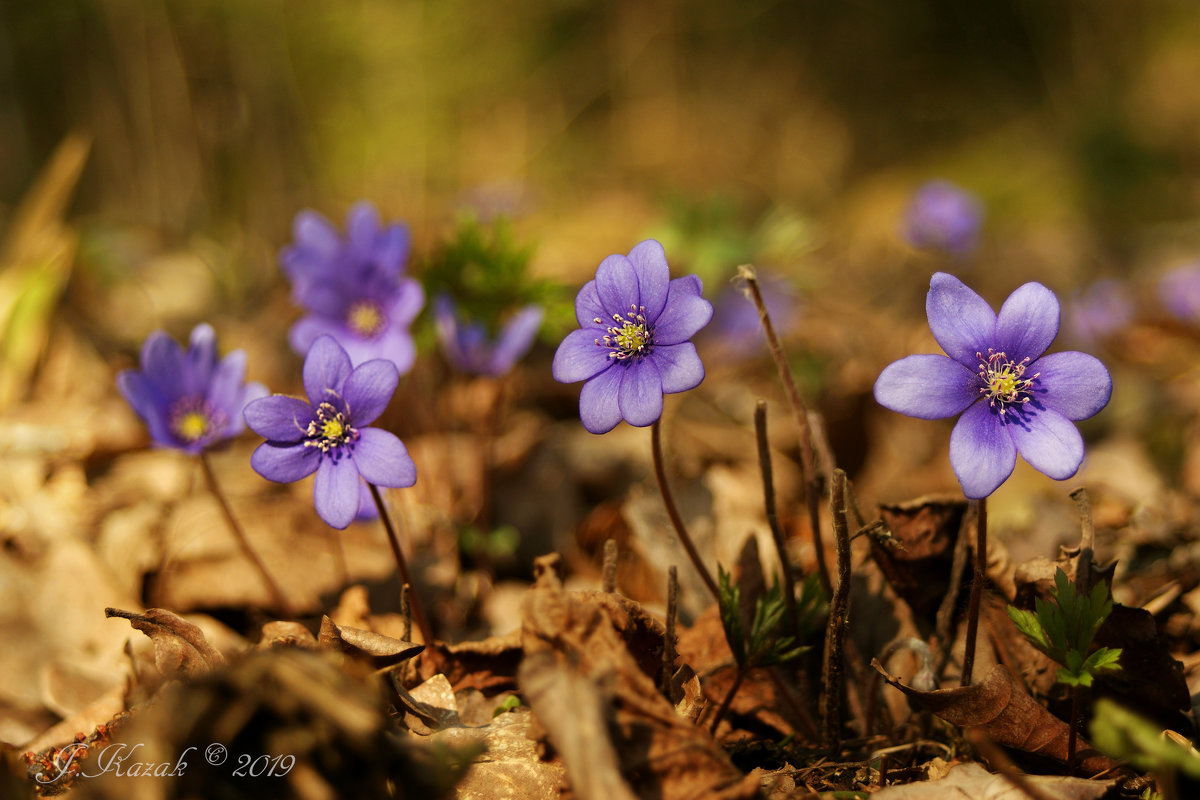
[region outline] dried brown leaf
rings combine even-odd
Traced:
[[[106,617],[120,617],[128,620],[132,627],[145,633],[153,641],[155,650],[155,665],[165,678],[199,675],[225,663],[219,652],[209,644],[200,628],[165,609],[155,608],[148,609],[142,614],[111,608],[105,608]]]
[[[407,642],[393,637],[354,627],[337,625],[327,616],[323,616],[318,641],[319,648],[327,650],[339,650],[355,657],[368,659],[377,669],[395,665],[415,656],[425,649],[424,645]]]
[[[980,683],[965,687],[921,692],[903,684],[884,670],[875,661],[873,665],[890,684],[901,691],[916,705],[955,725],[981,728],[991,739],[1000,744],[1065,763],[1068,751],[1069,726],[1030,697],[1003,665],[996,665]],[[1117,766],[1116,762],[1097,753],[1080,738],[1077,752],[1080,768],[1085,773],[1098,774]]]

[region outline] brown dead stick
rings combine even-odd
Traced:
[[[835,751],[840,743],[842,718],[841,711],[841,698],[843,687],[844,651],[843,646],[849,608],[849,598],[851,571],[850,566],[850,544],[846,514],[845,492],[846,474],[840,469],[834,469],[831,491],[831,507],[837,550],[838,581],[832,596],[827,630],[823,679],[825,693],[822,718],[822,742]]]

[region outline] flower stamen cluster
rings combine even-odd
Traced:
[[[645,314],[645,307],[631,304],[630,311],[623,316],[613,313],[612,320],[618,324],[607,327],[605,337],[594,339],[597,346],[610,348],[609,358],[621,361],[635,357],[640,358],[648,354],[653,345],[653,329],[648,326]],[[604,323],[601,318],[597,317],[592,321],[599,325]]]
[[[168,413],[168,425],[170,432],[184,442],[190,444],[200,442],[224,430],[228,425],[229,419],[222,411],[198,396],[186,396],[173,403]]]
[[[989,348],[986,358],[980,351],[975,352],[979,362],[979,376],[984,384],[979,393],[988,398],[990,407],[996,408],[1000,415],[1005,415],[1007,404],[1025,404],[1031,402],[1030,392],[1041,373],[1036,373],[1029,378],[1024,378],[1025,371],[1030,362],[1030,358],[1026,357],[1019,362],[1012,362],[1004,352],[996,352],[993,348]]]
[[[373,338],[383,331],[386,324],[386,319],[378,303],[371,300],[360,300],[352,303],[347,311],[346,324],[352,331],[365,338]]]
[[[323,402],[316,407],[316,417],[310,421],[305,431],[306,439],[303,446],[318,448],[322,454],[331,454],[335,461],[342,456],[344,446],[351,444],[359,438],[359,431],[348,424],[346,415],[338,411],[331,403]]]

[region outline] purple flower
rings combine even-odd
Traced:
[[[544,313],[539,305],[527,305],[508,319],[494,340],[488,337],[485,327],[480,321],[466,321],[459,313],[452,299],[446,295],[440,295],[435,302],[434,315],[439,342],[449,364],[458,371],[496,377],[506,374],[518,360],[528,352],[539,329]]]
[[[951,254],[962,255],[974,248],[982,220],[982,210],[977,198],[946,181],[932,181],[921,186],[906,210],[902,231],[905,239],[912,245],[919,248],[940,249]]]
[[[403,443],[391,433],[378,428],[364,427],[382,415],[396,388],[400,376],[394,364],[384,359],[370,360],[354,368],[345,350],[332,337],[324,336],[315,341],[304,360],[303,381],[308,401],[281,395],[262,398],[245,406],[245,419],[250,428],[267,439],[252,455],[251,466],[263,477],[276,482],[293,482],[316,472],[314,503],[319,516],[332,527],[343,529],[359,514],[364,495],[359,479],[384,487],[409,487],[416,482],[416,468]]]
[[[1128,324],[1134,317],[1134,305],[1127,288],[1122,282],[1115,279],[1107,279],[1096,282],[1085,289],[1072,295],[1067,305],[1069,329],[1078,341],[1091,343],[1100,342]]]
[[[389,359],[401,373],[409,371],[416,357],[415,345],[408,328],[424,304],[424,292],[417,280],[402,275],[411,242],[407,228],[398,224],[381,228],[377,212],[370,203],[362,202],[349,209],[344,239],[324,216],[310,210],[299,213],[293,222],[294,243],[280,252],[280,266],[293,285],[293,300],[310,312],[293,326],[288,337],[295,352],[305,354],[320,335],[331,335],[342,345],[355,365],[377,358]]]
[[[123,370],[117,377],[118,389],[137,414],[145,421],[155,445],[197,454],[241,433],[244,428],[242,409],[251,400],[265,396],[268,392],[261,383],[245,383],[246,354],[241,350],[234,351],[218,362],[214,329],[206,323],[193,328],[187,353],[163,331],[155,331],[144,342],[140,358],[140,370]]]
[[[1158,281],[1158,296],[1163,306],[1172,316],[1181,321],[1192,323],[1200,322],[1200,264],[1191,264],[1171,270]]]
[[[1026,283],[1010,295],[997,315],[979,295],[948,273],[935,273],[926,303],[930,330],[948,356],[932,354],[908,356],[887,366],[875,382],[874,393],[878,403],[892,410],[921,419],[938,419],[962,414],[950,437],[950,462],[967,498],[979,499],[990,495],[1013,472],[1017,452],[1037,470],[1057,480],[1068,479],[1077,472],[1083,458],[1083,441],[1072,421],[1087,419],[1108,404],[1112,386],[1108,371],[1095,357],[1074,351],[1042,355],[1057,334],[1061,312],[1055,294],[1039,283]]]
[[[709,322],[713,306],[701,297],[702,281],[694,274],[671,280],[663,246],[653,239],[637,244],[627,256],[612,255],[600,262],[595,279],[584,285],[576,299],[576,317],[582,329],[571,332],[558,347],[552,366],[553,378],[563,383],[586,381],[580,396],[580,416],[585,428],[592,433],[606,433],[623,419],[635,426],[648,426],[662,416],[663,394],[681,392],[696,387],[704,378],[704,369],[690,338]]]

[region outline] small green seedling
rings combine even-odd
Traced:
[[[709,726],[714,733],[749,669],[786,664],[812,648],[808,645],[798,645],[793,635],[783,633],[786,626],[787,604],[778,579],[756,600],[754,616],[748,634],[743,624],[740,613],[740,588],[732,582],[731,575],[718,564],[719,593],[718,600],[723,628],[737,667],[734,682]],[[815,628],[823,606],[823,599],[814,575],[806,581],[800,597],[797,601],[797,626],[803,635],[809,633]]]
[[[1095,677],[1103,673],[1119,671],[1120,648],[1099,648],[1089,653],[1096,633],[1113,608],[1107,584],[1100,582],[1086,595],[1079,592],[1061,568],[1055,574],[1055,588],[1052,593],[1053,604],[1037,599],[1036,613],[1007,607],[1008,615],[1032,645],[1062,666],[1055,674],[1059,682],[1072,687],[1090,687]]]

